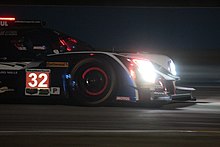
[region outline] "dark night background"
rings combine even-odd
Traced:
[[[91,3],[85,4],[83,2],[79,2],[74,5],[68,3],[53,5],[48,4],[42,5],[26,3],[24,5],[8,4],[4,4],[0,5],[0,16],[11,16],[16,17],[17,20],[43,20],[47,22],[47,27],[56,29],[87,42],[96,48],[104,50],[119,50],[136,52],[137,51],[142,51],[160,53],[170,56],[174,60],[177,65],[177,71],[184,81],[190,83],[192,85],[207,84],[215,86],[219,84],[220,80],[220,40],[220,7],[211,7],[216,3],[208,3],[207,7],[203,2],[197,5],[188,1],[187,5],[163,4],[163,5],[151,3],[135,3],[131,1],[126,3],[121,2],[115,3]]]

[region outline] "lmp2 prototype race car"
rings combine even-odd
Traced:
[[[176,87],[175,82],[180,78],[176,76],[175,63],[168,57],[163,55],[143,53],[119,53],[99,51],[94,50],[90,45],[82,41],[55,30],[47,28],[41,21],[18,21],[13,18],[8,18],[0,17],[0,47],[1,51],[0,58],[0,98],[8,97],[25,98],[44,98],[48,97],[66,99],[72,102],[80,105],[97,106],[116,101],[146,102],[151,101],[172,101],[180,99],[183,100],[194,100],[191,93],[195,89],[191,88]]]

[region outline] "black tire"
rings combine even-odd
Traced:
[[[116,82],[116,78],[114,70],[111,64],[107,62],[102,60],[103,61],[93,58],[89,58],[84,60],[83,60],[78,63],[74,67],[71,72],[70,89],[70,97],[80,105],[93,106],[98,106],[103,105],[109,102],[114,98]]]

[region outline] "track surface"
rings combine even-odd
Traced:
[[[157,108],[129,105],[122,105],[103,107],[87,107],[71,106],[56,104],[34,104],[0,104],[0,147],[9,146],[74,146],[156,146],[220,146],[220,93],[218,88],[213,89],[199,88],[195,94],[198,100],[195,104],[195,102],[180,103],[165,105],[161,108]]]

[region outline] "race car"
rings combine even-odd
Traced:
[[[43,22],[39,21],[18,21],[14,18],[10,18],[0,17],[0,47],[1,51],[0,58],[0,97],[4,98],[9,96],[19,98],[45,98],[47,97],[65,99],[74,104],[90,106],[98,106],[117,101],[143,102],[154,101],[196,100],[191,94],[195,89],[191,88],[179,87],[175,85],[175,81],[181,79],[176,75],[175,64],[169,57],[163,55],[144,53],[119,53],[102,51],[98,51],[85,42],[61,32],[53,29],[47,28]]]

